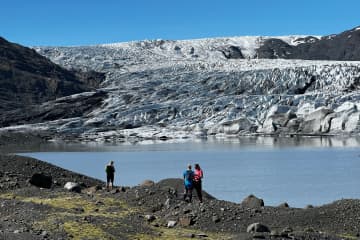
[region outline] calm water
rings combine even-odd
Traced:
[[[109,160],[114,160],[116,169],[116,185],[135,186],[147,178],[156,181],[166,178],[180,177],[187,164],[199,163],[203,168],[205,176],[203,184],[206,191],[220,199],[239,202],[249,194],[253,194],[264,199],[266,205],[276,205],[286,202],[295,207],[303,207],[308,204],[319,205],[343,198],[360,198],[360,139],[337,139],[303,138],[299,139],[287,138],[280,139],[268,138],[243,138],[243,139],[216,141],[196,141],[180,143],[153,143],[113,145],[62,145],[42,146],[22,154],[40,159],[68,169],[100,179],[104,179],[104,167]]]

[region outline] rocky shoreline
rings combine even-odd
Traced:
[[[360,199],[344,199],[325,205],[317,207],[309,206],[303,209],[290,207],[285,202],[278,207],[266,206],[266,202],[251,195],[239,203],[235,203],[219,200],[204,192],[205,200],[201,205],[196,197],[191,204],[182,200],[182,179],[165,179],[157,183],[148,180],[134,187],[119,186],[110,191],[104,190],[104,182],[54,166],[36,159],[9,154],[0,154],[0,239],[147,239],[188,239],[192,238],[201,239],[358,239],[360,231]],[[64,185],[69,182],[76,183],[76,187],[71,190],[64,189]],[[40,178],[40,183],[33,178],[40,175],[46,178]],[[39,186],[46,181],[50,181],[50,185]]]

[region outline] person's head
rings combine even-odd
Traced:
[[[195,169],[200,170],[200,166],[197,162],[194,166]]]
[[[192,167],[191,164],[188,164],[187,166],[188,170],[191,170]]]
[[[110,161],[110,165],[113,165],[114,163],[114,161]]]

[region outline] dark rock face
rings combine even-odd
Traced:
[[[50,176],[45,175],[41,173],[34,173],[29,181],[29,183],[30,183],[35,186],[43,188],[51,188],[52,184],[52,177]]]
[[[356,28],[336,35],[331,35],[323,37],[319,40],[313,37],[301,38],[294,41],[302,42],[294,47],[279,39],[267,39],[257,51],[257,58],[267,58],[272,59],[276,58],[293,59],[316,60],[333,60],[346,61],[344,60],[356,61],[360,60],[360,28]]]
[[[90,72],[84,73],[77,71],[70,71],[60,67],[37,53],[32,49],[11,43],[0,37],[0,112],[21,108],[26,105],[38,104],[47,101],[81,92],[88,91],[97,86],[103,81],[104,77],[103,73]]]
[[[229,46],[221,49],[220,50],[227,59],[244,59],[244,57],[239,47],[233,46]]]
[[[257,50],[257,57],[260,58],[272,59],[281,58],[287,58],[289,57],[287,56],[292,54],[296,51],[294,46],[292,46],[283,41],[282,40],[273,38],[274,39],[269,39],[265,41],[263,45],[258,49]]]
[[[28,123],[38,123],[46,121],[50,121],[64,118],[68,118],[79,117],[87,113],[100,105],[107,94],[106,92],[99,91],[91,93],[84,95],[80,95],[72,97],[66,97],[58,99],[54,101],[50,101],[37,106],[29,106],[14,110],[9,111],[5,111],[0,117],[0,126],[4,127],[8,126],[21,124]]]

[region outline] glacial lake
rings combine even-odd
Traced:
[[[276,206],[284,202],[293,207],[304,207],[309,204],[317,206],[335,201],[344,198],[360,198],[360,138],[313,138],[309,137],[295,138],[245,137],[244,138],[213,140],[195,140],[179,142],[154,142],[150,141],[133,144],[62,144],[62,143],[39,146],[29,149],[21,149],[19,154],[34,157],[67,169],[97,178],[105,180],[104,166],[112,159],[115,163],[116,171],[115,184],[123,186],[134,186],[146,179],[157,181],[166,178],[180,178],[187,164],[199,163],[204,171],[203,189],[219,199],[239,202],[251,193],[265,200],[265,205]]]

